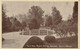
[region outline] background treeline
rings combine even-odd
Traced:
[[[2,33],[6,32],[17,31],[20,29],[21,29],[22,25],[21,27],[22,24],[14,17],[7,17],[5,8],[2,6]]]
[[[61,15],[59,10],[55,7],[52,7],[52,12],[50,16],[49,14],[43,15],[45,11],[44,11],[39,7],[41,6],[33,6],[30,8],[28,13],[26,14],[28,15],[24,14],[20,14],[16,16],[10,17],[9,18],[6,14],[6,10],[2,4],[2,32],[4,33],[5,32],[18,31],[26,28],[27,26],[30,30],[34,29],[38,29],[43,26],[44,27],[50,27],[51,29],[56,31],[56,33],[57,33],[61,36],[63,37],[64,35],[66,38],[66,34],[69,33],[72,35],[72,32],[74,32],[74,33],[77,37],[78,31],[78,2],[75,2],[74,5],[73,10],[73,14],[68,16],[71,16],[67,19],[69,20],[64,21],[63,19],[62,21],[62,15]]]

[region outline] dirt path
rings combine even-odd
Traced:
[[[30,37],[33,37],[30,35],[22,35],[18,34],[21,32],[13,32],[9,33],[3,34],[3,37],[5,40],[2,45],[3,48],[22,48],[25,43],[27,42]],[[40,37],[43,41],[45,36],[37,36]]]

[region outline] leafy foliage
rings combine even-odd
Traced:
[[[73,9],[73,13],[72,18],[67,20],[68,21],[63,21],[57,25],[56,26],[54,30],[57,31],[55,32],[59,34],[57,35],[60,35],[62,37],[67,37],[68,32],[72,37],[72,32],[74,32],[77,37],[78,29],[78,3],[76,2],[75,1]]]
[[[11,28],[8,28],[12,26],[11,25],[10,19],[11,18],[7,17],[6,12],[3,5],[2,6],[2,33],[10,31]]]
[[[62,21],[62,17],[59,11],[59,10],[56,9],[56,7],[52,7],[52,15],[53,21],[53,25],[57,25],[58,24]]]
[[[52,17],[47,15],[46,23],[45,26],[50,27],[53,25],[52,18]]]
[[[29,18],[31,24],[32,22],[33,24],[32,20],[33,22],[35,18],[36,23],[36,27],[39,28],[40,26],[41,23],[42,25],[43,19],[42,17],[44,12],[39,6],[32,6],[30,10],[29,8],[29,16],[30,20]],[[31,25],[29,26],[33,26],[35,25]],[[38,25],[39,25],[39,26],[38,27]],[[34,28],[35,30],[35,27]]]
[[[77,37],[78,31],[78,2],[76,2],[74,3],[73,12],[73,20],[72,18],[73,22],[73,28],[72,28],[76,35]]]
[[[76,2],[74,3],[73,12],[73,21],[77,23],[78,23],[78,2]]]
[[[11,27],[12,31],[17,31],[22,28],[22,25],[16,18],[12,17],[10,18],[12,25]]]
[[[38,48],[42,47],[43,44],[44,46],[44,42],[38,37],[34,36],[32,37],[27,41],[23,47],[24,48]]]
[[[56,42],[56,38],[53,36],[46,36],[45,39],[46,42],[51,43],[55,43]]]
[[[3,41],[6,39],[2,38],[2,42]]]
[[[40,23],[39,25],[36,19],[32,19],[30,23],[29,22],[29,27],[30,31],[32,29],[38,29],[40,27]]]

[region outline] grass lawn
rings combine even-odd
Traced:
[[[75,37],[71,37],[61,38],[57,38],[55,43],[48,43],[45,41],[44,41],[47,46],[50,47],[55,48],[53,47],[58,48],[66,48],[64,47],[69,48],[78,48],[78,38],[74,36]]]

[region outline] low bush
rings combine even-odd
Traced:
[[[2,42],[3,41],[6,39],[2,38]]]
[[[44,42],[38,37],[34,36],[32,37],[27,41],[23,47],[24,48],[39,48],[43,47],[44,44],[45,46]]]
[[[55,43],[56,42],[56,38],[53,36],[45,36],[45,41],[49,43]]]

